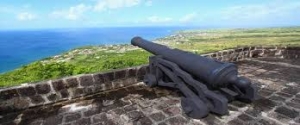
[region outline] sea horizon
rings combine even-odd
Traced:
[[[6,31],[2,30],[0,32],[0,74],[2,74],[14,70],[23,66],[42,59],[60,54],[76,48],[85,46],[104,45],[129,44],[131,39],[135,36],[140,36],[150,40],[161,38],[171,35],[177,32],[182,30],[199,29],[205,29],[207,28],[180,26],[177,27],[173,26],[160,27],[112,27],[90,28],[63,28],[47,29],[25,30],[10,30]]]

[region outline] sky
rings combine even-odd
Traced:
[[[296,26],[300,25],[300,0],[0,0],[0,30],[11,29],[33,29],[56,28],[72,28],[95,27],[114,27],[153,26],[182,26],[223,27],[265,27],[288,26]]]

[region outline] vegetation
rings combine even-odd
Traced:
[[[10,72],[0,74],[0,87],[19,85],[20,83],[33,82],[50,79],[60,78],[61,77],[79,74],[97,72],[140,65],[148,63],[148,58],[151,54],[135,47],[128,45],[116,45],[112,46],[91,46],[78,48],[57,56],[46,58],[40,61],[35,62]],[[206,53],[231,48],[238,46],[271,45],[279,45],[300,46],[300,27],[293,27],[289,28],[275,28],[253,29],[232,29],[210,30],[205,30],[183,31],[169,37],[159,39],[157,42],[173,47],[197,53],[198,54]]]

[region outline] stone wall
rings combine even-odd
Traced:
[[[9,88],[1,89],[0,92],[0,111],[12,111],[24,109],[32,107],[44,105],[54,103],[61,101],[71,100],[77,98],[96,93],[119,88],[131,85],[141,81],[148,70],[148,65],[141,65],[143,66],[134,67],[123,69],[116,70],[108,72],[82,75],[67,77],[55,80],[45,81],[18,86]],[[203,56],[221,61],[228,62],[234,62],[246,59],[246,58],[267,57],[292,58],[300,58],[300,47],[239,47],[239,48],[220,51],[203,55]]]
[[[1,89],[0,92],[0,111],[12,111],[48,104],[55,103],[61,101],[70,100],[75,98],[79,98],[91,94],[118,88],[134,84],[142,80],[143,77],[147,70],[147,65],[141,65],[143,66],[134,67],[123,69],[116,70],[102,73],[88,74],[81,75],[68,77],[55,80],[44,81],[36,83],[26,84],[19,86],[9,88]]]
[[[217,60],[225,62],[235,62],[243,60],[247,58],[267,57],[289,58],[300,58],[300,47],[279,47],[275,46],[273,47],[239,47],[235,49],[230,49],[212,53],[204,54],[203,56]]]

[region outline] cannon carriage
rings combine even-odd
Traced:
[[[131,40],[131,44],[142,48],[153,54],[154,56],[149,57],[149,64],[150,72],[144,76],[144,83],[151,87],[160,86],[164,86],[179,89],[183,95],[181,102],[183,111],[189,116],[193,118],[201,118],[207,116],[209,112],[223,115],[228,113],[228,102],[235,100],[250,102],[257,98],[257,91],[251,81],[244,77],[238,77],[237,67],[235,64],[222,62],[204,57],[188,52],[177,49],[172,49],[166,46],[151,42],[139,37],[135,37]]]

